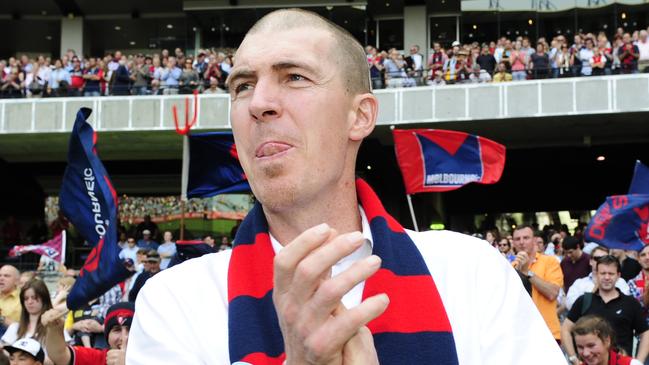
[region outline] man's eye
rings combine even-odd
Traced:
[[[243,83],[236,85],[235,89],[234,87],[235,94],[237,94],[243,91],[249,90],[253,86],[248,83]]]
[[[290,81],[303,81],[307,79],[303,76],[298,74],[290,74],[289,77]]]

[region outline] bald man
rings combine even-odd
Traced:
[[[485,242],[452,232],[411,232],[390,217],[369,185],[355,176],[356,159],[361,143],[374,129],[378,112],[378,99],[371,93],[368,67],[364,49],[349,33],[313,13],[300,10],[278,10],[264,17],[249,31],[237,51],[228,82],[231,99],[231,119],[238,155],[258,202],[238,229],[233,249],[203,256],[164,271],[149,280],[136,300],[137,309],[127,353],[127,364],[364,364],[540,364],[560,364],[565,359],[511,266]]]
[[[20,272],[13,266],[9,265],[5,265],[0,268],[0,323],[5,327],[12,323],[20,320],[21,308],[18,285],[20,278]]]

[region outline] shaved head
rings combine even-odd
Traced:
[[[5,265],[0,268],[0,292],[3,294],[7,294],[11,292],[17,288],[18,280],[19,282],[20,273],[17,268],[11,265]]]
[[[346,89],[347,93],[353,95],[371,92],[369,77],[369,69],[364,49],[352,35],[344,29],[312,12],[299,9],[281,9],[268,14],[259,20],[248,32],[246,37],[260,33],[269,33],[292,30],[302,28],[319,29],[327,32],[332,36],[333,40],[329,50],[330,60],[336,63]]]

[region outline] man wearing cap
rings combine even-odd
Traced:
[[[63,329],[64,325],[63,314],[58,308],[50,309],[42,315],[41,322],[47,329],[47,334],[45,340],[46,349],[49,357],[55,365],[125,365],[125,354],[131,325],[135,309],[133,303],[127,302],[122,302],[111,306],[107,312],[104,322],[104,333],[109,349],[98,349],[79,346],[68,346],[63,336]]]
[[[129,301],[134,303],[136,299],[139,292],[147,281],[156,274],[161,271],[160,268],[160,257],[157,251],[152,250],[147,253],[146,258],[144,262],[144,271],[138,276],[133,285],[128,295]]]
[[[157,250],[159,246],[160,245],[156,242],[152,240],[152,232],[148,229],[144,229],[142,233],[143,238],[137,242],[138,247],[150,250]]]
[[[16,341],[13,345],[3,347],[10,355],[10,360],[11,364],[30,365],[42,365],[44,362],[45,354],[39,342],[30,338],[24,338]],[[63,333],[59,330],[59,334]]]
[[[355,177],[356,159],[361,143],[374,129],[378,112],[378,100],[371,92],[366,53],[350,33],[312,12],[294,9],[275,11],[263,17],[250,30],[239,47],[228,82],[231,95],[231,119],[238,155],[257,201],[237,231],[234,248],[197,258],[160,273],[150,280],[137,298],[137,312],[127,355],[129,365],[164,364],[352,364],[425,364],[446,365],[469,364],[558,364],[565,360],[515,273],[499,253],[483,241],[452,232],[415,232],[404,229],[385,209],[368,183]]]

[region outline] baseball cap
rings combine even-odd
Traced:
[[[135,309],[134,303],[128,302],[121,302],[113,305],[107,310],[106,316],[104,322],[104,330],[105,338],[108,339],[108,335],[113,327],[117,325],[126,326],[130,327],[132,323],[133,318]]]
[[[142,234],[145,235],[150,235],[151,233],[151,231],[147,229],[146,229],[142,231]]]
[[[461,45],[459,41],[454,41],[453,43],[452,41],[452,46],[455,47],[455,46],[459,46]]]
[[[149,252],[147,255],[146,261],[149,262],[160,262],[160,257],[158,253],[154,251],[153,252]]]
[[[40,343],[34,339],[28,338],[24,338],[16,341],[13,345],[4,347],[4,349],[10,353],[10,354],[16,351],[22,351],[34,357],[37,361],[44,362],[45,356],[44,352]]]

